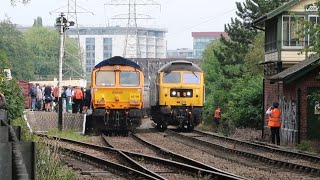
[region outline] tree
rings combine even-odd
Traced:
[[[297,27],[302,27],[297,29],[294,33],[296,33],[299,38],[302,39],[308,38],[308,43],[305,44],[305,48],[302,50],[306,52],[312,52],[308,55],[312,54],[317,53],[315,54],[320,54],[320,40],[319,36],[320,30],[320,25],[319,18],[315,17],[313,18],[315,19],[304,19],[302,20],[298,18],[297,17],[295,22],[294,20],[294,23],[300,25]],[[315,4],[318,8],[319,9],[318,14],[319,17],[320,13],[320,2],[316,2]]]
[[[33,27],[36,27],[34,26],[39,27],[39,26],[42,27],[43,26],[42,21],[42,17],[36,17],[38,18],[34,19]]]
[[[10,80],[5,80],[4,76],[1,73],[0,76],[0,92],[3,93],[6,99],[6,109],[8,110],[9,118],[9,119],[14,120],[18,118],[22,117],[24,108],[24,98],[22,94],[22,90],[21,88],[14,79]]]
[[[31,51],[27,48],[27,44],[24,38],[22,33],[16,29],[16,26],[12,24],[9,20],[4,20],[0,22],[0,49],[5,52],[5,53],[10,64],[9,64],[12,68],[12,74],[16,79],[25,80],[29,80],[33,78],[34,74],[33,75],[34,70],[33,65],[33,55]]]
[[[262,75],[263,73],[263,68],[260,63],[264,61],[264,54],[265,56],[264,47],[264,32],[263,34],[262,32],[258,34],[253,41],[252,45],[250,47],[247,54],[245,55],[244,64],[245,68],[247,73],[251,75]]]
[[[218,50],[214,50],[216,56],[223,66],[225,66],[224,71],[224,75],[231,78],[240,77],[243,75],[244,70],[242,66],[245,63],[244,60],[249,48],[257,34],[257,30],[248,28],[244,26],[244,19],[248,17],[252,19],[256,19],[266,13],[267,13],[283,4],[286,0],[246,0],[244,3],[236,2],[237,9],[236,13],[238,17],[231,18],[231,23],[225,25],[225,32],[228,32],[229,40],[221,36],[221,41],[224,46]]]
[[[58,67],[60,41],[59,33],[56,30],[43,27],[33,27],[24,33],[25,38],[28,44],[28,46],[35,56],[34,67],[35,65],[35,75],[41,77],[46,77],[51,79],[58,76]],[[70,68],[81,73],[81,67],[79,62],[76,56],[78,53],[78,48],[75,42],[69,38],[65,38],[65,47],[66,51],[64,60],[64,64],[63,75],[66,76],[71,76]]]
[[[1,64],[0,68],[0,72],[2,73],[4,69],[8,68],[10,69],[11,67],[7,56],[5,51],[1,50],[0,51],[0,64]]]

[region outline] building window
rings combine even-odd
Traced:
[[[282,19],[282,46],[285,47],[298,47],[300,48],[304,46],[304,39],[303,37],[299,37],[299,34],[297,34],[297,31],[301,31],[303,30],[303,26],[299,23],[297,22],[304,19],[304,17],[302,16],[292,17],[294,16],[283,16]],[[299,19],[296,19],[297,18]]]
[[[315,42],[316,44],[318,37],[317,39],[319,31],[318,33],[318,31],[316,32],[309,32],[313,34],[308,34],[308,45],[312,46],[312,44],[313,46]],[[320,17],[317,15],[309,15],[308,19],[309,19],[310,22],[314,25],[319,24],[320,20]],[[312,39],[310,43],[310,41],[311,37]]]
[[[111,57],[112,57],[112,38],[103,38],[103,59],[107,59]]]
[[[86,44],[94,44],[95,42],[95,38],[86,38]]]

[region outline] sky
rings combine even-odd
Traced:
[[[137,21],[138,26],[144,27],[161,28],[168,30],[166,36],[168,49],[188,48],[192,49],[192,32],[220,32],[224,31],[224,25],[230,22],[231,17],[235,17],[236,6],[234,0],[148,0],[136,0],[136,2],[149,2],[157,5],[143,6],[137,6],[137,13],[143,15],[139,16],[145,18]],[[0,21],[9,16],[12,23],[24,26],[32,26],[33,20],[40,16],[43,20],[43,25],[49,26],[53,25],[60,12],[67,12],[68,0],[33,0],[25,5],[18,3],[15,7],[11,7],[10,0],[0,0]],[[91,27],[92,26],[111,26],[116,25],[125,26],[126,20],[115,20],[111,18],[124,17],[128,12],[127,6],[116,6],[111,4],[122,0],[76,0],[77,3],[78,21],[79,26]],[[70,2],[74,2],[75,0],[69,0]],[[236,0],[242,2],[245,0]]]

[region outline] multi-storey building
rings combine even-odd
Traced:
[[[105,59],[109,58],[113,56],[122,56],[124,52],[125,39],[127,31],[127,28],[123,27],[115,26],[117,27],[81,27],[79,30],[79,35],[80,45],[83,50],[83,57],[85,61],[86,68],[86,72],[91,72],[94,66],[98,63]],[[140,58],[166,58],[166,35],[167,31],[165,29],[145,28],[138,28],[138,35],[140,47]],[[69,29],[67,32],[69,37],[77,38],[78,32],[74,29]]]
[[[182,49],[171,50],[167,50],[167,57],[170,58],[193,58],[193,50],[188,48],[180,48]]]
[[[193,55],[195,58],[199,58],[201,57],[203,52],[210,43],[214,41],[219,39],[221,36],[228,37],[227,33],[223,32],[192,32],[193,42]]]

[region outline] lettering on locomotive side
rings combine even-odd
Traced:
[[[140,94],[138,93],[131,93],[130,95],[130,99],[140,99]]]
[[[112,91],[112,94],[123,94],[123,91]]]

